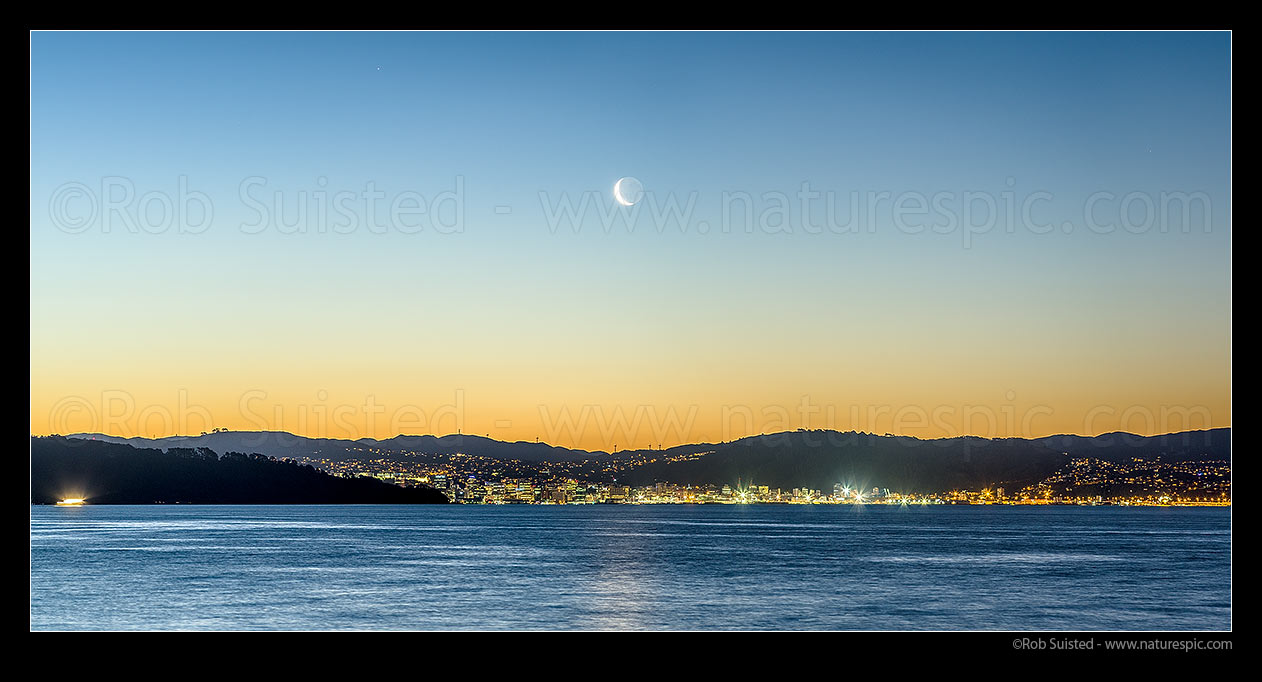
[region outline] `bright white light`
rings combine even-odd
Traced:
[[[638,179],[631,177],[623,177],[616,182],[613,189],[615,199],[620,205],[628,207],[633,205],[639,201],[643,194],[643,187]]]

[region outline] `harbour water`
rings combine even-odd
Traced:
[[[619,506],[95,506],[31,508],[31,629],[480,629],[1109,630],[1226,630],[1231,626],[1231,513],[1229,508],[787,506],[783,505]]]

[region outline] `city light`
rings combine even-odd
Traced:
[[[839,482],[825,490],[806,486],[786,488],[755,484],[739,478],[732,483],[678,483],[665,481],[635,486],[621,484],[639,467],[656,461],[654,454],[632,453],[610,460],[583,460],[567,462],[536,462],[498,459],[467,454],[399,453],[365,447],[360,458],[333,460],[307,457],[298,461],[343,477],[370,477],[401,486],[429,486],[444,492],[452,502],[467,504],[700,504],[919,505],[1024,505],[1231,506],[1229,461],[1170,462],[1138,459],[1121,463],[1087,458],[1072,459],[1053,474],[1034,484],[998,482],[973,490],[895,492],[880,485]],[[689,458],[700,459],[711,453],[690,453]]]

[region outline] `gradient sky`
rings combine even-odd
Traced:
[[[31,40],[31,433],[102,431],[126,436],[269,428],[333,437],[462,432],[604,449],[725,439],[804,426],[937,436],[1168,431],[1230,424],[1230,35],[1225,33],[34,33]],[[368,200],[354,198],[342,209],[358,223],[333,229],[330,195],[360,196],[370,184],[383,195],[370,227]],[[640,178],[647,194],[634,210],[615,207],[610,188],[621,175]],[[802,185],[834,198],[836,224],[858,205],[860,224],[828,228],[824,196],[801,210]],[[654,217],[671,198],[690,209],[683,224]],[[917,215],[914,198],[938,195],[945,210]],[[1164,197],[1194,197],[1190,226]],[[440,217],[379,208],[414,199]],[[557,221],[558,201],[582,209],[577,221]],[[911,198],[911,217],[890,207],[893,197]]]

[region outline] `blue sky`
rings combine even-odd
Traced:
[[[259,354],[283,364],[293,343],[315,344],[311,352],[359,367],[358,358],[382,353],[416,369],[415,381],[448,389],[466,380],[425,364],[436,355],[473,367],[478,354],[565,371],[577,345],[610,351],[588,359],[603,381],[533,401],[661,402],[718,379],[722,368],[689,373],[716,345],[755,400],[778,401],[791,392],[770,375],[808,380],[812,368],[858,367],[892,346],[915,377],[920,356],[985,374],[977,358],[995,357],[1001,368],[1045,364],[1046,374],[1000,371],[975,399],[992,400],[1007,391],[1070,400],[1059,376],[1089,382],[1103,367],[1121,368],[1105,379],[1117,404],[1164,404],[1175,396],[1212,406],[1217,422],[1228,422],[1230,35],[1221,33],[34,33],[31,40],[32,378],[56,396],[128,383],[147,357],[169,357],[167,373],[252,335]],[[721,229],[725,194],[794,196],[804,183],[845,203],[850,192],[962,196],[1048,193],[1034,213],[1040,224],[1073,226],[1042,235],[1000,219],[986,234],[902,230],[878,202],[871,232],[814,234],[791,212],[776,230]],[[258,197],[280,192],[283,207],[320,191],[360,191],[370,182],[388,197],[415,191],[428,200],[459,187],[463,218],[458,231],[316,233],[314,218],[300,234],[240,228],[257,215],[241,197],[243,181],[262,177]],[[71,182],[99,194],[106,182],[177,197],[181,180],[213,203],[213,221],[193,234],[158,227],[134,233],[97,215],[85,230],[61,230],[49,204]],[[1102,192],[1114,198],[1097,203],[1106,219],[1129,193],[1158,203],[1163,192],[1203,195],[1212,209],[1209,226],[1116,228],[1102,235],[1084,226],[1083,203]],[[688,229],[655,226],[644,201],[634,229],[602,230],[599,212],[614,215],[609,188],[627,174],[639,178],[655,200],[695,198]],[[376,349],[343,334],[288,336],[351,322],[410,337],[439,331],[452,340],[412,353],[406,344]],[[576,230],[550,227],[544,204],[587,193],[602,202]],[[88,352],[74,345],[67,318],[106,329],[116,347]],[[63,364],[76,357],[121,368],[117,375],[78,385]],[[345,391],[374,391],[388,378],[366,366]],[[177,382],[213,394],[229,390],[189,368]],[[531,391],[525,383],[490,401],[489,411]],[[511,328],[512,348],[480,340]],[[202,339],[175,341],[165,335],[194,326]],[[935,392],[895,371],[892,385]],[[628,358],[650,346],[653,371]],[[856,337],[844,362],[832,340]],[[660,393],[637,388],[646,372],[662,387]],[[931,339],[954,338],[947,353]],[[850,383],[839,368],[832,385]]]

